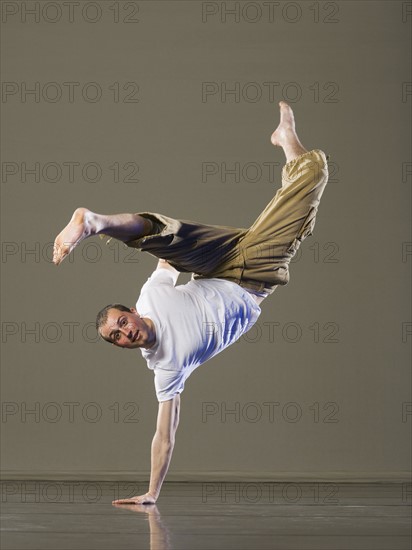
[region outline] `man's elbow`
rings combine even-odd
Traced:
[[[155,434],[156,440],[157,438],[158,443],[165,447],[173,447],[175,443],[175,437],[177,429],[178,423],[177,418],[173,424],[173,425],[169,426],[165,429],[158,429]]]
[[[172,432],[168,433],[156,432],[155,437],[155,438],[157,442],[162,448],[166,450],[173,449],[175,442],[175,430]]]

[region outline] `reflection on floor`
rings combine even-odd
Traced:
[[[412,548],[411,525],[412,483],[406,483],[222,483],[165,483],[156,505],[114,507],[111,500],[143,494],[147,491],[147,483],[104,482],[6,481],[2,483],[2,516],[0,549],[5,550],[117,550],[128,549],[167,550],[224,550],[228,549],[245,550],[281,549],[286,550],[355,550],[399,550]]]

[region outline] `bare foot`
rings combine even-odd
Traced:
[[[77,208],[74,212],[72,218],[68,224],[60,233],[56,238],[54,243],[53,258],[53,263],[58,266],[70,252],[84,239],[92,234],[90,223],[88,223],[88,214],[92,212],[85,208]]]
[[[275,131],[271,137],[271,141],[273,145],[284,147],[292,138],[296,138],[295,124],[294,115],[292,109],[285,101],[279,102],[280,110],[280,123]]]

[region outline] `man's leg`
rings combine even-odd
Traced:
[[[323,152],[317,149],[309,151],[302,145],[296,133],[292,109],[284,102],[280,102],[280,123],[270,139],[274,145],[282,147],[286,157],[286,163],[282,171],[282,186],[252,225],[239,240],[236,261],[220,265],[210,276],[230,279],[244,287],[259,291],[271,292],[279,285],[286,285],[289,281],[289,265],[303,240],[311,234],[314,228],[319,203],[328,179],[327,157]]]
[[[166,259],[173,267],[182,272],[207,274],[211,270],[215,269],[223,261],[228,261],[236,255],[235,245],[246,230],[232,227],[202,224],[194,221],[175,219],[158,213],[148,212],[108,215],[97,214],[85,208],[77,208],[69,223],[55,239],[53,262],[57,265],[85,238],[95,235],[106,236],[120,240],[130,247],[145,251],[158,258]]]
[[[150,220],[136,214],[124,214],[104,215],[95,213],[85,208],[78,208],[75,211],[69,223],[55,239],[53,261],[58,266],[68,254],[84,239],[93,235],[104,234],[122,241],[126,241],[147,235],[152,231],[153,225]]]

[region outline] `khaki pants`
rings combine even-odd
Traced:
[[[303,240],[313,232],[318,206],[328,179],[327,160],[324,151],[312,150],[287,163],[282,169],[282,186],[250,228],[237,228],[213,225],[206,225],[191,221],[174,219],[158,213],[142,212],[137,213],[155,222],[160,228],[160,232],[127,242],[128,246],[146,251],[159,258],[165,259],[180,272],[192,272],[194,278],[209,278],[216,277],[231,280],[244,287],[260,292],[272,293],[278,285],[286,285],[289,281],[289,264]]]

